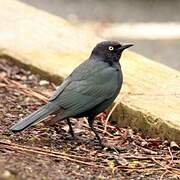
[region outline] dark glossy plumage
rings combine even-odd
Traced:
[[[123,46],[117,42],[113,41],[105,41],[98,44],[93,50],[88,60],[87,60],[76,68],[69,76],[57,89],[52,97],[50,98],[48,103],[39,109],[23,119],[10,128],[14,132],[20,131],[40,121],[47,116],[51,114],[56,114],[56,118],[60,120],[67,119],[70,127],[70,131],[73,136],[74,134],[70,122],[68,118],[75,117],[88,117],[88,121],[91,128],[100,142],[100,139],[93,127],[93,124],[95,116],[106,109],[114,100],[117,96],[121,88],[123,80],[121,68],[119,61],[122,51],[133,45],[127,45]]]

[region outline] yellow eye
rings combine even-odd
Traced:
[[[110,46],[109,45],[109,49],[110,51],[114,50],[114,47]]]

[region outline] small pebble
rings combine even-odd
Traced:
[[[19,118],[23,117],[25,115],[23,114],[19,114]]]
[[[149,144],[145,141],[142,141],[141,144],[141,146],[145,147],[146,146]]]
[[[22,107],[19,105],[17,105],[16,108],[20,109]]]
[[[21,76],[17,74],[13,76],[15,77],[14,78],[18,80],[21,80]]]
[[[27,76],[23,76],[22,75],[21,80],[26,81],[27,80]]]
[[[32,74],[33,75],[29,75],[28,77],[28,80],[32,80],[36,79],[36,76]]]
[[[45,80],[41,80],[39,83],[39,85],[43,86],[48,85],[49,85],[49,81]]]
[[[1,78],[5,78],[7,75],[8,74],[4,72],[0,72],[0,76]]]
[[[18,96],[20,96],[20,92],[14,92],[13,95]]]
[[[180,148],[175,141],[171,141],[170,145],[171,149],[175,150],[179,150]]]
[[[11,174],[8,170],[5,170],[2,175],[1,177],[6,179],[10,178]]]

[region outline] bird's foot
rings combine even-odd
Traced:
[[[79,138],[77,136],[73,134],[73,135],[68,133],[66,137],[67,140],[75,141]]]
[[[78,137],[79,136],[74,136],[68,135],[66,138],[66,140],[79,144],[84,144],[82,143],[87,144],[87,141],[82,138]]]
[[[94,138],[96,139],[93,139],[88,143],[93,146],[98,147],[104,148],[104,146],[101,139],[100,139]]]

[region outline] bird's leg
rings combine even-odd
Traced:
[[[74,133],[71,122],[69,118],[67,118],[67,122],[69,126],[69,132],[74,139],[75,137]]]
[[[94,118],[96,117],[88,117],[88,122],[91,129],[94,133],[99,142],[100,145],[102,145],[101,139],[98,134],[93,125],[94,121]]]

